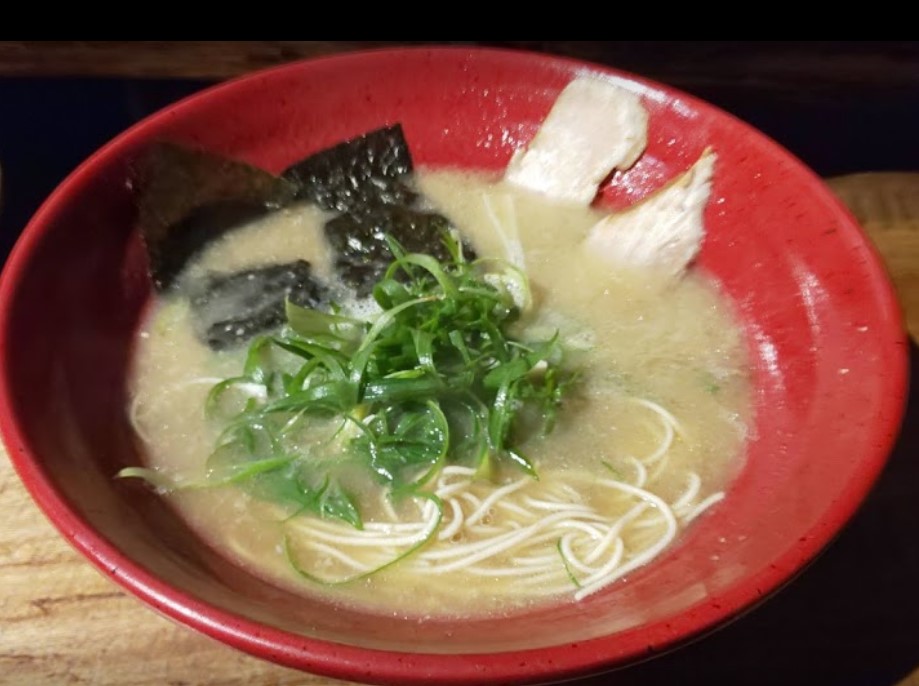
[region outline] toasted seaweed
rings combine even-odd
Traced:
[[[365,297],[393,259],[385,237],[391,236],[410,252],[428,253],[442,261],[450,258],[443,237],[451,227],[447,217],[424,208],[424,201],[414,188],[413,163],[401,126],[397,123],[336,145],[291,166],[279,178],[245,163],[168,143],[155,144],[140,160],[136,176],[141,231],[148,251],[153,282],[158,291],[171,287],[192,257],[209,241],[236,227],[297,200],[309,200],[334,215],[325,225],[325,234],[335,254],[335,265],[341,282]],[[328,306],[331,286],[314,279],[308,262],[302,261],[205,277],[190,286],[190,297],[199,336],[214,350],[229,348],[285,323],[284,299],[309,307]]]
[[[385,240],[386,235],[392,236],[409,252],[420,252],[430,254],[442,261],[450,257],[443,241],[444,234],[451,226],[446,217],[436,213],[395,205],[384,205],[361,213],[342,214],[326,223],[325,234],[336,254],[335,265],[343,282],[355,289],[360,296],[367,295],[386,269],[393,257]]]
[[[367,133],[316,153],[286,169],[281,176],[298,186],[297,198],[311,201],[328,211],[339,212],[351,212],[379,204],[396,205],[411,205],[418,198],[409,181],[413,168],[411,156],[400,123]]]
[[[198,326],[199,336],[214,350],[226,349],[242,343],[253,336],[281,326],[285,321],[285,299],[305,307],[314,308],[328,302],[328,288],[313,276],[310,264],[302,259],[286,264],[273,265],[226,274],[210,274],[190,286],[190,301]]]
[[[164,290],[171,286],[188,260],[209,241],[231,229],[287,204],[295,198],[297,189],[291,182],[248,164],[166,142],[160,142],[153,145],[138,161],[135,171],[135,181],[138,194],[139,227],[148,251],[152,279],[157,290]]]
[[[384,236],[390,235],[411,252],[428,253],[442,260],[449,258],[443,242],[443,235],[451,226],[443,215],[423,209],[421,196],[413,188],[413,163],[401,125],[395,124],[344,142],[317,153],[287,169],[283,176],[298,185],[297,197],[314,202],[324,209],[340,214],[326,222],[325,233],[336,255],[335,265],[342,282],[354,288],[359,296],[367,295],[392,258]]]

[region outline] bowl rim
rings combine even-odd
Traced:
[[[777,142],[731,114],[681,90],[623,70],[583,60],[521,50],[481,47],[424,45],[355,51],[296,61],[248,73],[198,91],[143,118],[94,152],[59,184],[30,219],[11,252],[0,276],[0,428],[10,459],[27,490],[60,534],[103,574],[165,616],[248,653],[292,667],[336,678],[402,684],[477,684],[483,676],[511,684],[573,678],[630,664],[685,644],[742,615],[788,583],[820,554],[855,514],[882,471],[899,431],[907,400],[909,345],[895,292],[879,255],[847,208],[809,167]],[[7,374],[8,340],[12,335],[9,311],[30,261],[59,208],[67,204],[82,181],[92,177],[98,167],[163,118],[179,116],[218,94],[235,90],[248,81],[276,73],[303,71],[304,75],[316,64],[341,67],[381,57],[442,57],[537,61],[543,66],[567,70],[582,70],[620,78],[649,90],[677,97],[688,105],[726,119],[803,171],[841,217],[840,230],[867,249],[872,293],[886,321],[899,322],[899,330],[887,333],[899,337],[890,348],[902,351],[887,357],[890,383],[884,406],[878,409],[874,428],[886,438],[859,462],[844,492],[826,509],[820,527],[808,532],[801,545],[787,553],[759,577],[747,577],[694,611],[628,630],[624,634],[642,633],[643,641],[623,641],[623,634],[606,635],[575,643],[493,653],[425,653],[367,648],[299,635],[232,613],[172,587],[121,552],[90,525],[55,487],[38,454],[32,452],[11,408],[14,393]]]

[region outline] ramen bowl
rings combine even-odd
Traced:
[[[310,672],[360,681],[399,684],[531,683],[564,679],[625,666],[697,638],[759,602],[787,582],[825,547],[851,517],[877,478],[896,436],[905,400],[907,350],[898,307],[880,262],[851,216],[813,173],[776,143],[720,110],[671,88],[604,67],[536,54],[472,49],[422,48],[351,54],[283,66],[211,88],[141,121],[89,158],[56,189],[29,223],[4,269],[0,291],[0,424],[12,461],[32,496],[66,539],[103,573],[161,613],[250,654]],[[715,277],[738,313],[751,359],[753,420],[741,471],[729,486],[725,500],[701,518],[664,555],[583,601],[556,602],[498,616],[406,618],[346,607],[279,589],[211,551],[165,501],[151,491],[112,478],[122,468],[142,461],[127,413],[127,380],[136,334],[152,292],[129,179],[136,157],[155,140],[179,141],[277,172],[311,152],[388,123],[401,122],[418,165],[498,170],[533,136],[565,83],[584,73],[605,78],[639,94],[650,116],[648,150],[634,167],[609,179],[598,200],[616,208],[641,198],[690,165],[707,145],[719,154],[699,266]]]

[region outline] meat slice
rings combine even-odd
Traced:
[[[544,194],[554,199],[587,205],[595,198],[598,186],[613,169],[628,169],[644,151],[647,141],[648,115],[636,94],[597,77],[581,77],[570,82],[563,90],[534,138],[526,148],[517,151],[511,160],[505,173],[505,178],[516,185]]]
[[[691,168],[664,188],[624,211],[607,216],[591,228],[585,242],[585,249],[618,266],[645,268],[655,268],[671,276],[680,276],[700,251],[704,234],[703,215],[710,191],[716,156],[712,149],[706,149]]]

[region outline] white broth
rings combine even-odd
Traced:
[[[548,337],[558,330],[570,362],[582,370],[581,382],[565,400],[553,432],[524,444],[540,478],[505,472],[499,484],[473,478],[469,469],[449,468],[429,487],[443,503],[439,516],[430,500],[412,499],[394,505],[370,487],[359,495],[366,527],[360,532],[343,523],[290,514],[233,486],[173,491],[167,496],[203,540],[255,574],[300,593],[326,595],[338,601],[409,616],[486,614],[559,598],[580,599],[617,581],[676,543],[682,531],[717,502],[742,464],[743,444],[750,417],[750,393],[742,334],[728,303],[710,277],[693,269],[679,281],[663,281],[653,273],[621,273],[583,249],[580,242],[601,215],[596,210],[561,205],[475,174],[430,169],[416,173],[419,187],[432,206],[447,215],[480,256],[508,259],[527,272],[533,295],[533,310],[516,326],[520,336]],[[214,353],[196,337],[186,298],[164,295],[154,306],[141,334],[133,375],[131,417],[143,443],[146,465],[182,483],[205,479],[205,463],[223,427],[204,416],[205,399],[216,381],[239,374],[246,349]],[[331,278],[331,256],[323,237],[323,214],[312,207],[296,206],[274,213],[213,243],[189,270],[192,275],[306,259],[320,277]],[[383,570],[341,585],[323,585],[304,578],[290,563],[291,557],[322,579],[344,579],[398,557],[435,528],[433,539]],[[335,427],[318,427],[312,451],[327,446]],[[385,534],[392,539],[387,549],[372,544]]]

